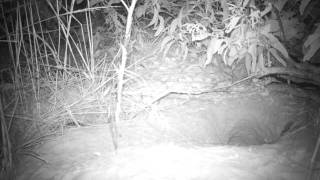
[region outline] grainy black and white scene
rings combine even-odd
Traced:
[[[0,180],[320,180],[320,0],[0,0]]]

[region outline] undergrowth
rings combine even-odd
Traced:
[[[155,54],[166,55],[174,45],[178,46],[180,58],[184,59],[195,49],[204,47],[205,61],[199,60],[199,65],[204,66],[216,63],[218,56],[226,66],[233,66],[240,61],[244,61],[248,75],[257,74],[278,74],[292,76],[292,75],[320,86],[320,81],[316,78],[320,73],[319,69],[308,64],[298,68],[297,63],[292,61],[286,46],[287,41],[300,31],[292,27],[298,23],[289,18],[293,18],[284,8],[291,9],[298,7],[301,14],[308,13],[308,0],[302,0],[299,6],[291,1],[215,0],[172,1],[164,0],[140,1],[133,0],[127,3],[123,0],[91,0],[53,1],[22,0],[14,1],[4,0],[0,5],[1,10],[2,42],[8,44],[9,67],[1,68],[0,103],[1,141],[1,175],[6,174],[12,167],[17,153],[29,155],[42,160],[31,149],[44,138],[71,125],[76,126],[105,123],[110,123],[115,147],[117,147],[117,122],[126,118],[126,114],[135,106],[139,107],[145,105],[131,102],[121,92],[128,81],[139,81],[139,77],[134,71],[137,64],[144,59]],[[319,25],[313,31],[299,39],[306,38],[303,48],[304,54],[300,54],[301,62],[310,61],[320,46]],[[146,45],[150,45],[148,54],[143,52]],[[139,57],[132,54],[138,51]],[[158,47],[151,46],[158,42]],[[282,11],[286,16],[280,17]],[[151,34],[150,40],[145,39]],[[286,69],[293,67],[298,69]]]

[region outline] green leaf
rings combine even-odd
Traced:
[[[185,42],[182,46],[183,56],[182,57],[183,61],[185,61],[187,57],[188,53],[188,47],[186,43]]]
[[[160,51],[163,51],[167,44],[171,41],[173,41],[173,37],[171,36],[168,36],[164,37],[164,38],[161,43],[160,47]]]
[[[164,51],[163,52],[163,56],[166,56],[167,53],[172,45],[173,45],[174,41],[169,41],[166,45]]]
[[[159,13],[157,8],[154,8],[154,10],[153,17],[151,21],[147,26],[148,27],[153,26],[151,25],[156,25],[158,23],[158,19]]]
[[[313,43],[311,44],[309,49],[308,49],[306,54],[304,55],[303,59],[304,63],[305,61],[309,61],[318,50],[319,50],[320,46],[320,38],[316,39],[318,40],[313,41]]]
[[[268,4],[265,8],[260,14],[261,17],[263,17],[270,12],[273,8],[273,7],[271,3],[268,3]]]
[[[222,44],[217,52],[219,54],[223,54],[224,50],[228,47],[227,42]]]
[[[227,19],[230,14],[229,11],[227,3],[227,0],[219,0],[222,8],[223,10],[223,20]]]
[[[159,16],[159,19],[160,23],[158,27],[156,32],[155,32],[154,36],[159,36],[162,31],[163,33],[163,31],[165,28],[164,24],[164,20],[162,16]]]
[[[279,55],[277,50],[273,48],[270,48],[269,50],[271,54],[275,57],[277,61],[281,63],[282,65],[286,67],[287,65],[286,61],[284,60],[283,59],[280,55]]]
[[[236,59],[238,59],[238,50],[236,46],[231,46],[229,49],[228,54],[228,58],[225,60],[224,58],[224,63],[230,66],[231,66]]]
[[[251,53],[246,52],[248,53],[246,53],[244,59],[245,57],[245,64],[248,75],[251,74],[251,68],[252,62],[252,58],[250,54]]]
[[[170,25],[169,30],[169,34],[173,34],[175,31],[177,27],[181,27],[182,26],[181,23],[183,15],[183,8],[182,8],[179,13],[178,17],[173,20]]]
[[[253,44],[249,46],[248,51],[248,52],[251,56],[251,63],[250,72],[254,72],[256,71],[257,59],[257,44]]]
[[[206,58],[205,66],[211,63],[212,61],[212,56],[219,51],[219,50],[221,46],[224,41],[223,39],[212,38],[207,48],[207,60]]]
[[[283,45],[275,36],[270,33],[269,33],[262,31],[260,32],[269,40],[269,44],[274,48],[278,50],[285,58],[289,58],[289,56],[287,50]]]
[[[306,8],[310,2],[312,0],[302,0],[300,4],[299,10],[301,15],[303,15]]]
[[[227,27],[226,33],[230,33],[233,29],[234,31],[234,29],[238,23],[241,18],[241,16],[237,16],[239,17],[232,17],[230,22]]]
[[[287,2],[289,0],[278,0],[272,4],[277,8],[279,12],[281,12],[284,6]]]
[[[247,6],[250,2],[252,0],[244,0],[242,4],[242,7],[247,7]]]
[[[233,64],[236,59],[238,59],[238,57],[234,56],[232,57],[228,57],[227,60],[223,60],[227,62],[225,63],[230,66]]]
[[[260,29],[263,31],[269,33],[276,32],[280,30],[280,28],[278,20],[270,19],[271,20],[267,20],[266,24]]]
[[[265,61],[264,57],[262,53],[261,52],[258,56],[258,66],[257,66],[259,70],[262,70],[260,71],[264,70],[265,66],[264,68]]]
[[[134,13],[137,18],[139,18],[143,16],[146,12],[147,6],[146,5],[142,5],[137,7],[136,7],[134,11],[136,13]]]
[[[309,46],[316,40],[320,37],[320,26],[318,26],[314,33],[308,36],[307,40],[305,41],[304,46],[306,48]]]

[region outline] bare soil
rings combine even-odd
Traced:
[[[315,121],[319,112],[317,98],[308,92],[302,92],[284,85],[271,85],[265,88],[250,88],[251,91],[235,88],[231,91],[193,96],[172,95],[151,107],[140,112],[133,119],[117,123],[120,135],[117,151],[113,143],[109,125],[104,125],[65,129],[58,135],[45,138],[34,150],[42,159],[24,155],[20,157],[15,173],[15,179],[22,180],[67,180],[142,179],[171,179],[195,179],[254,180],[301,180],[308,179],[310,161],[317,139],[317,133],[313,130]]]

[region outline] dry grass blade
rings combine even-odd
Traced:
[[[320,145],[320,136],[319,136],[315,147],[314,150],[312,157],[310,161],[309,170],[308,180],[312,180],[312,178],[315,166],[317,155],[319,151]]]
[[[317,162],[317,156],[319,152],[320,144],[320,135],[318,135],[317,141],[311,158],[309,167],[309,171],[308,180],[312,180],[315,166]],[[320,120],[320,109],[319,107],[316,118],[315,123],[319,124]]]
[[[0,98],[0,114],[1,132],[1,150],[0,155],[1,159],[1,168],[0,177],[2,176],[4,177],[8,175],[11,170],[11,169],[13,166],[12,156],[12,152],[11,143],[8,131],[4,114],[3,109],[2,102],[2,98]]]
[[[41,157],[33,152],[33,147],[43,140],[44,135],[55,131],[59,128],[67,126],[71,123],[79,127],[84,120],[77,117],[93,114],[109,115],[104,119],[111,118],[115,111],[112,102],[114,102],[117,77],[123,80],[126,62],[122,67],[122,75],[117,74],[115,70],[115,62],[119,57],[118,53],[111,62],[107,59],[97,60],[94,56],[94,38],[90,12],[97,8],[88,8],[81,10],[74,10],[74,0],[70,9],[65,7],[63,15],[59,9],[57,0],[51,5],[49,0],[45,2],[24,0],[11,4],[17,7],[15,11],[5,11],[0,3],[2,9],[1,16],[5,20],[4,25],[5,37],[10,49],[12,59],[13,71],[11,95],[15,98],[8,106],[3,100],[4,108],[0,103],[1,127],[1,164],[2,170],[9,170],[12,166],[12,154],[27,155],[44,161]],[[60,100],[55,97],[56,93],[70,85],[74,89],[80,90],[78,98],[73,101],[67,101],[69,94],[61,96]],[[14,134],[17,130],[23,137],[13,138],[11,147],[9,132]],[[85,20],[78,18],[74,13],[85,13]],[[44,12],[51,16],[43,16],[44,3],[50,12]],[[73,29],[75,22],[81,30]],[[9,15],[14,18],[6,22]],[[134,9],[131,8],[131,16]],[[126,82],[118,82],[118,85]],[[122,58],[127,58],[125,54]],[[111,98],[112,103],[108,102]]]

